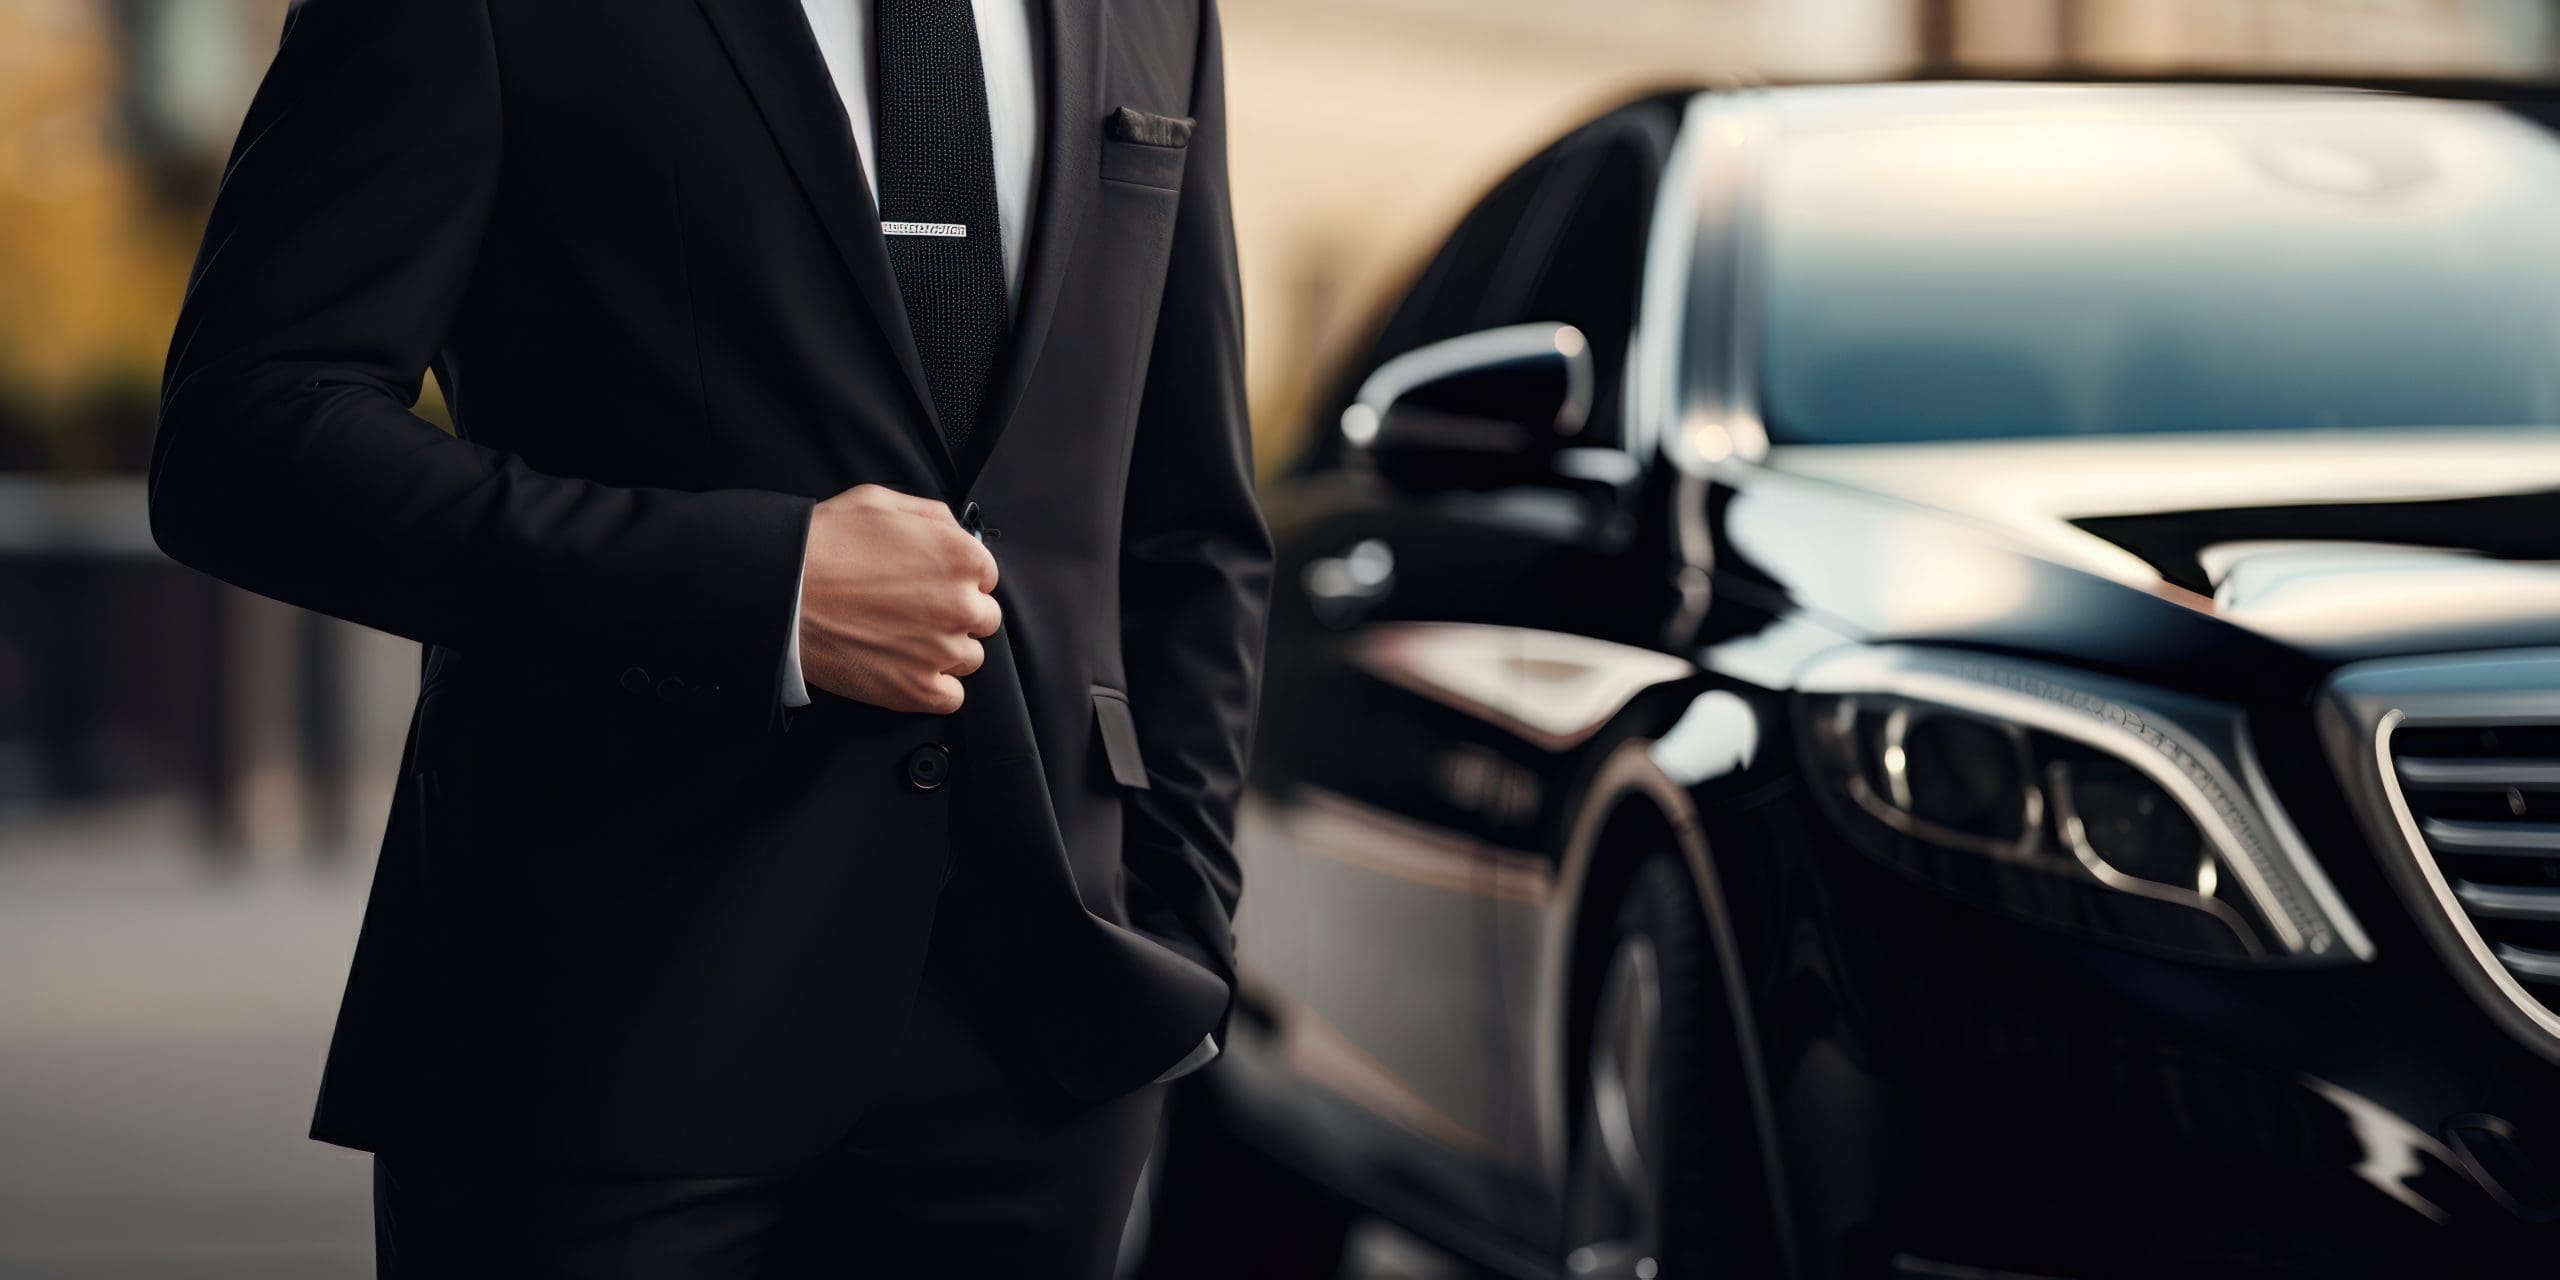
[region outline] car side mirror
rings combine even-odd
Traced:
[[[1587,340],[1576,327],[1558,323],[1530,323],[1485,330],[1426,345],[1384,362],[1362,385],[1340,422],[1346,441],[1392,484],[1415,491],[1491,488],[1554,479],[1556,454],[1580,432],[1592,411],[1596,375]]]

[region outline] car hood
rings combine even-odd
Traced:
[[[1770,579],[1796,602],[1869,635],[1951,639],[2122,657],[2135,667],[2164,644],[2216,650],[2258,642],[2326,662],[2386,654],[2560,643],[2560,429],[2533,428],[2254,433],[1774,448],[1727,505],[1724,540],[1752,574]]]

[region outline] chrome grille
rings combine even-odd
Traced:
[[[2388,749],[2400,799],[2454,901],[2493,958],[2545,1009],[2560,1015],[2560,731],[2551,726],[2409,723],[2406,714],[2391,727]]]
[[[2560,1061],[2560,650],[2547,649],[2419,659],[2391,659],[2352,665],[2331,678],[2320,716],[2323,741],[2384,867],[2444,957],[2484,1009],[2544,1055]]]

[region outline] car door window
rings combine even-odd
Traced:
[[[1592,418],[1593,443],[1617,442],[1618,389],[1634,324],[1650,210],[1679,117],[1674,103],[1665,100],[1639,103],[1574,132],[1515,170],[1467,214],[1377,331],[1365,354],[1323,398],[1305,464],[1307,469],[1329,469],[1341,462],[1339,433],[1331,428],[1368,373],[1395,356],[1448,338],[1514,323],[1556,321],[1575,325],[1591,343],[1598,385]]]
[[[1572,146],[1561,158],[1513,242],[1509,259],[1491,282],[1479,306],[1478,329],[1534,321],[1571,323],[1588,339],[1597,377],[1591,444],[1618,443],[1618,396],[1633,329],[1651,209],[1668,149],[1668,132],[1657,133],[1645,120],[1612,118]]]

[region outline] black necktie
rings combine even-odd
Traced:
[[[945,439],[956,458],[970,439],[1009,322],[989,119],[980,50],[970,0],[875,0],[875,27],[879,77],[877,135],[881,215],[890,256]]]

